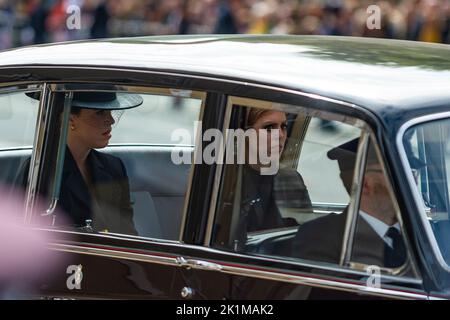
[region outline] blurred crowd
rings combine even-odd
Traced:
[[[273,0],[0,0],[0,49],[32,44],[80,39],[147,35],[231,33],[273,34],[344,35],[392,38],[432,42],[450,43],[449,27],[450,23],[450,0]],[[366,22],[373,12],[366,11],[372,5],[377,5],[381,13],[381,29],[368,29]]]

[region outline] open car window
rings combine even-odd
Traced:
[[[52,129],[55,138],[49,141],[46,156],[47,179],[40,184],[39,194],[51,205],[57,198],[55,211],[44,214],[44,222],[57,228],[107,234],[120,234],[167,240],[179,240],[180,233],[193,166],[192,161],[197,125],[204,102],[205,94],[198,92],[134,87],[117,89],[93,86],[87,90],[85,85],[78,88],[72,85],[70,90],[58,87],[53,93],[54,125]],[[79,161],[79,146],[89,147],[83,167]],[[42,214],[36,213],[38,219]]]
[[[36,127],[39,111],[39,102],[27,96],[39,92],[35,90],[27,90],[26,87],[22,88],[15,87],[10,90],[4,89],[6,92],[0,94],[0,187],[3,190],[2,195],[10,195],[12,191],[23,203],[25,198],[24,194],[28,185],[28,175],[22,174],[22,168],[27,159],[31,156],[33,146],[35,139]]]
[[[376,150],[376,146],[370,138],[369,141],[364,166],[364,171],[361,182],[361,189],[357,213],[354,220],[355,226],[352,237],[352,242],[350,260],[353,265],[358,266],[362,269],[377,267],[393,274],[410,277],[414,277],[414,272],[410,261],[408,244],[398,204],[386,175],[383,163]]]
[[[249,254],[273,256],[339,264],[340,256],[345,225],[345,216],[344,212],[350,201],[349,194],[353,177],[354,161],[346,163],[346,168],[341,168],[336,158],[329,154],[336,148],[360,136],[362,130],[355,125],[341,121],[338,116],[324,113],[323,117],[312,114],[309,110],[292,106],[246,99],[234,99],[231,104],[232,110],[230,129],[235,130],[241,129],[244,136],[228,135],[227,146],[233,145],[245,154],[240,163],[238,157],[234,163],[229,162],[228,156],[222,175],[222,185],[220,191],[212,237],[212,247]],[[262,173],[262,161],[251,162],[252,153],[259,153],[266,143],[271,159],[278,169],[267,174]],[[316,232],[309,232],[326,217],[338,218],[338,224],[332,222]],[[267,134],[262,136],[255,133],[256,140],[252,141],[252,129]],[[277,140],[271,138],[269,133],[279,129]],[[335,238],[329,237],[330,231],[324,228],[334,227]],[[349,179],[350,185],[345,185],[342,179]],[[273,148],[274,141],[278,141],[278,146]],[[225,153],[230,154],[228,148]]]
[[[227,147],[211,243],[212,247],[240,253],[281,258],[290,260],[354,268],[364,272],[371,265],[392,274],[397,270],[396,274],[409,275],[406,271],[408,256],[399,210],[386,177],[384,168],[369,137],[368,129],[355,120],[324,112],[313,112],[308,109],[275,103],[263,102],[256,100],[233,98],[229,104],[232,110],[229,127],[232,131],[227,133]],[[265,151],[269,155],[267,163],[263,163]],[[277,167],[268,173],[268,167]],[[272,135],[275,130],[278,134]],[[228,148],[235,147],[234,151]]]

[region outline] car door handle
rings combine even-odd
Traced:
[[[192,259],[186,259],[183,257],[177,257],[176,260],[178,265],[182,267],[184,267],[188,269],[199,269],[203,270],[220,271],[222,268],[222,266],[218,264],[209,262],[208,261]]]

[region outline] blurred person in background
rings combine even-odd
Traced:
[[[271,33],[271,26],[273,17],[276,11],[277,4],[272,1],[259,1],[254,3],[251,7],[250,13],[252,18],[248,29],[246,33],[255,34],[264,34]]]
[[[51,6],[48,15],[46,19],[46,28],[51,34],[51,42],[58,42],[70,40],[68,34],[69,31],[66,24],[67,15],[64,0],[57,0],[55,4]]]
[[[30,24],[34,32],[34,36],[33,41],[34,44],[40,44],[48,42],[48,32],[46,23],[47,17],[49,13],[49,1],[41,0],[30,1]]]
[[[436,0],[423,0],[422,18],[419,22],[419,28],[417,36],[419,41],[434,42],[443,42],[443,37],[444,17],[441,10],[441,6],[439,4]]]
[[[0,50],[6,49],[12,47],[12,28],[14,19],[13,14],[13,8],[7,0],[0,0]]]
[[[449,43],[450,7],[450,0],[44,0],[43,0],[0,0],[0,49],[29,44],[92,38],[177,34],[237,34],[241,33],[262,34],[294,34],[319,35],[359,36]],[[381,29],[368,29],[366,23],[371,14],[367,9],[373,4],[381,9]],[[73,5],[78,6],[81,14],[81,25],[79,30],[68,30],[66,23],[71,13],[68,9]]]
[[[93,21],[90,30],[90,37],[94,39],[97,38],[106,38],[109,36],[108,29],[108,23],[110,16],[107,5],[106,6],[106,1],[96,1],[99,2],[93,5],[92,11],[92,15]]]
[[[56,268],[61,266],[64,261],[46,248],[47,244],[51,241],[47,233],[41,232],[35,229],[25,227],[23,223],[23,195],[12,192],[7,188],[0,186],[0,295],[0,299],[23,299],[30,298],[36,288],[50,277],[51,277]],[[36,204],[36,212],[45,212],[44,206]]]
[[[238,33],[238,30],[234,13],[238,5],[238,1],[234,0],[220,0],[218,5],[217,12],[217,22],[214,28],[213,33],[222,34],[234,34]]]
[[[407,39],[409,40],[433,42],[444,42],[448,43],[448,39],[446,39],[448,32],[449,24],[448,26],[449,13],[448,9],[449,1],[445,0],[439,2],[434,0],[416,0],[411,4],[409,5],[408,12],[408,26]]]
[[[188,0],[183,2],[180,6],[180,19],[178,27],[178,34],[187,34],[191,33],[192,17],[191,11],[190,4],[191,1]]]

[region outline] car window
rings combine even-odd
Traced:
[[[227,147],[232,146],[236,149],[234,163],[226,156],[213,231],[211,247],[252,255],[275,256],[293,260],[305,260],[316,263],[339,264],[350,262],[344,265],[364,271],[369,266],[376,266],[383,270],[404,275],[413,275],[409,263],[406,243],[398,208],[373,142],[367,144],[366,162],[359,164],[365,166],[359,187],[354,186],[358,150],[366,150],[361,145],[361,137],[369,132],[363,127],[357,126],[354,120],[347,118],[342,122],[338,116],[326,113],[311,112],[307,109],[273,103],[235,99],[229,127],[235,132],[228,132],[226,155],[232,153]],[[264,146],[271,155],[278,155],[279,161],[277,170],[264,174],[262,168],[268,169],[259,158],[252,164],[251,155],[259,151]],[[349,221],[349,210],[353,202],[355,217]],[[278,129],[279,136],[269,137],[268,133]],[[345,235],[347,231],[352,241],[349,248]],[[260,136],[251,132],[256,129],[267,134]],[[245,153],[240,162],[237,154],[240,149]],[[346,231],[348,223],[353,221],[355,226]],[[235,134],[241,127],[243,136]],[[245,143],[239,142],[239,138],[245,139]],[[342,252],[343,247],[347,248],[347,252]]]
[[[56,174],[55,181],[59,182],[57,211],[52,222],[56,227],[74,229],[87,232],[115,233],[170,240],[178,240],[192,166],[192,155],[194,147],[195,134],[204,100],[204,94],[197,92],[183,92],[166,89],[157,89],[129,88],[129,91],[117,91],[112,89],[96,91],[94,84],[90,91],[77,90],[70,92],[56,92],[54,102],[60,106],[68,104],[69,111],[62,107],[57,121],[65,121],[66,143],[60,145],[58,152],[64,155],[60,172]],[[53,183],[51,189],[57,184]]]
[[[219,194],[216,216],[213,229],[211,246],[227,250],[250,254],[284,257],[291,259],[303,259],[333,263],[339,263],[345,224],[345,210],[349,203],[349,196],[355,163],[345,153],[346,161],[338,164],[336,149],[358,138],[363,133],[361,129],[353,125],[340,121],[338,116],[324,113],[322,119],[306,109],[282,104],[254,101],[237,101],[233,106],[230,128],[242,128],[244,132],[255,129],[268,132],[278,128],[279,133],[278,137],[270,138],[263,136],[256,139],[257,147],[253,146],[250,134],[243,148],[247,153],[244,158],[249,161],[243,164],[226,162],[222,176],[223,181]],[[250,162],[251,154],[266,144],[274,163],[279,155],[279,169],[269,174],[262,174],[262,161],[256,161],[256,165]]]
[[[339,161],[332,161],[327,154],[328,151],[357,137],[361,134],[361,129],[336,121],[331,121],[313,117],[310,121],[303,143],[298,163],[297,170],[305,180],[308,186],[309,194],[311,200],[317,211],[332,212],[341,212],[349,202],[350,198],[348,189],[343,182],[341,175],[343,171],[339,165]],[[352,170],[350,170],[347,174],[351,180]],[[353,163],[348,165],[349,169],[353,169]]]
[[[359,208],[356,219],[355,230],[353,236],[353,244],[351,252],[351,261],[365,265],[373,266],[377,266],[381,268],[398,269],[402,275],[412,275],[412,271],[407,263],[408,261],[408,252],[405,239],[405,233],[401,222],[399,219],[399,209],[383,170],[382,163],[375,150],[375,145],[370,141],[367,154],[364,173],[361,188]]]
[[[420,208],[425,215],[430,225],[436,239],[442,255],[447,264],[450,265],[450,250],[449,246],[450,222],[449,214],[450,210],[450,153],[449,148],[450,122],[447,118],[415,125],[406,131],[403,138],[403,143],[409,163],[408,171],[412,173],[415,184],[414,190],[420,202]]]
[[[31,155],[34,139],[39,106],[39,103],[25,94],[26,91],[29,96],[34,93],[30,91],[17,90],[7,93],[0,94],[0,185],[9,190],[13,188],[18,192],[26,191],[28,175],[23,175],[21,169],[24,163]]]

